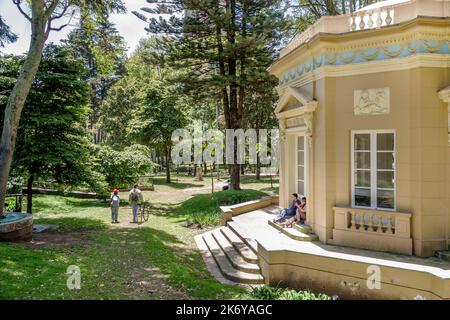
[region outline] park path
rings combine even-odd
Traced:
[[[112,227],[117,228],[133,228],[146,227],[147,223],[140,224],[132,223],[132,208],[129,206],[122,206],[119,210],[119,223],[115,224],[111,224]],[[211,192],[211,184],[207,185],[176,190],[179,195],[178,195],[176,200],[185,200],[193,196],[198,194],[209,193]],[[152,195],[156,195],[157,200],[153,203],[158,209],[165,208],[172,204],[170,200],[173,195],[175,191],[164,191],[156,190],[151,192]],[[222,190],[223,182],[216,182],[214,185],[214,192]],[[148,200],[152,203],[152,199]]]

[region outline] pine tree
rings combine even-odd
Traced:
[[[173,68],[184,71],[177,79],[184,90],[200,100],[209,96],[221,101],[224,116],[227,129],[237,129],[242,128],[243,111],[248,88],[256,81],[269,77],[266,69],[275,57],[276,50],[283,38],[282,33],[284,26],[282,0],[174,0],[170,2],[163,0],[150,0],[154,5],[150,8],[144,8],[143,11],[152,15],[157,14],[158,18],[152,16],[148,18],[144,13],[134,12],[137,17],[149,23],[147,31],[154,34],[167,35],[159,40],[159,44],[164,52],[168,52],[164,62],[170,64]],[[240,189],[240,164],[234,163],[230,167],[232,189]]]
[[[1,15],[0,17],[0,48],[5,46],[5,44],[15,42],[17,39],[17,35],[14,34],[10,29],[10,28],[3,19]]]
[[[88,116],[87,122],[87,126],[92,136],[93,143],[101,143],[104,139],[104,135],[99,124],[99,119],[101,116],[101,106],[107,97],[109,90],[116,81],[120,78],[124,71],[124,65],[126,57],[126,47],[124,39],[118,32],[114,24],[109,20],[109,16],[92,17],[86,10],[81,16],[79,27],[70,33],[67,40],[62,41],[70,46],[75,54],[83,59],[87,71],[83,78],[91,84],[91,101],[90,105],[91,111]]]
[[[37,178],[44,179],[53,178],[61,187],[70,186],[79,186],[85,183],[92,185],[96,183],[87,157],[89,145],[83,126],[86,116],[90,90],[89,85],[80,79],[85,70],[81,61],[73,58],[67,48],[49,45],[44,48],[42,61],[27,98],[19,126],[17,143],[12,165],[15,174],[25,176],[27,180],[27,211],[31,213],[32,209],[32,189],[33,183]],[[0,90],[5,96],[11,89],[23,57],[9,57],[2,58],[0,78],[10,80],[0,83]],[[4,101],[0,101],[0,110],[4,110]]]

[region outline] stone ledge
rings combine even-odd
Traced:
[[[228,221],[231,221],[233,217],[242,214],[249,212],[267,207],[271,205],[278,204],[279,199],[278,195],[270,195],[259,199],[246,202],[230,206],[220,206],[221,216],[221,225],[224,226],[226,225]]]

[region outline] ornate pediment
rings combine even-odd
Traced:
[[[284,92],[280,98],[277,105],[275,112],[278,118],[282,117],[284,112],[288,112],[301,109],[303,107],[315,108],[317,105],[317,101],[314,100],[306,94],[302,92],[299,88],[292,87],[288,87]]]
[[[284,92],[279,101],[276,109],[275,110],[276,115],[279,120],[281,139],[284,140],[286,134],[296,132],[298,135],[299,131],[307,137],[311,146],[313,127],[313,112],[316,110],[318,102],[307,96],[306,94],[302,93],[300,89],[292,87],[288,87]]]

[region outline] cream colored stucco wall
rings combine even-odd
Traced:
[[[414,242],[414,255],[431,256],[435,251],[444,249],[449,241],[450,219],[450,149],[448,145],[447,124],[447,105],[439,99],[437,91],[450,84],[450,68],[429,68],[422,67],[407,70],[338,77],[327,77],[301,88],[310,93],[319,103],[314,115],[313,145],[311,150],[310,159],[313,163],[310,182],[312,184],[310,204],[314,229],[323,243],[332,237],[334,206],[350,207],[351,203],[351,162],[351,130],[392,129],[396,130],[396,190],[397,212],[412,212],[412,235]],[[354,89],[380,88],[390,87],[390,113],[385,115],[354,116]],[[291,182],[287,190],[289,194],[295,191],[295,185]],[[288,149],[294,150],[292,138],[288,143]],[[287,170],[289,176],[295,174],[292,168]]]

